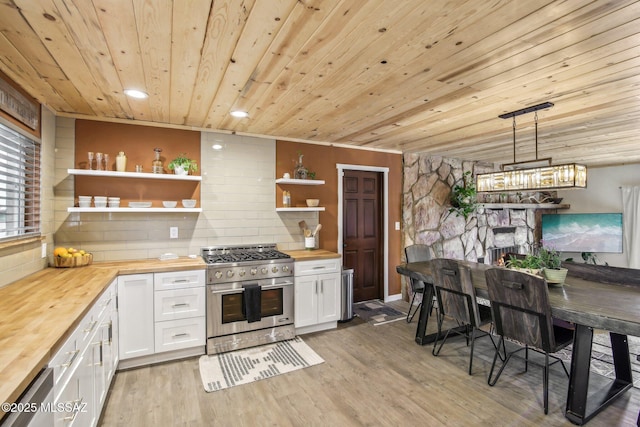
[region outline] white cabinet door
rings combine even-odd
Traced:
[[[325,274],[318,276],[319,289],[318,298],[318,323],[336,321],[340,318],[341,294],[341,276],[336,274]]]
[[[153,274],[143,274],[127,275],[118,277],[118,299],[119,303],[118,312],[118,323],[123,326],[119,331],[119,358],[122,360],[154,353],[154,306],[153,302],[154,294]]]
[[[317,276],[301,276],[295,278],[294,293],[294,305],[295,309],[294,320],[294,324],[296,328],[317,324],[318,300],[317,288],[318,284],[317,280]]]

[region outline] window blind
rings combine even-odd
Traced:
[[[40,231],[40,143],[25,136],[0,123],[0,241],[4,241],[22,237],[38,235]]]

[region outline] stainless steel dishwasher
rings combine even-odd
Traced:
[[[0,423],[0,427],[50,427],[54,425],[53,398],[53,368],[46,368],[36,378],[18,402],[13,405],[14,410]]]

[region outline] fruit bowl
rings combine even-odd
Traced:
[[[56,268],[70,268],[86,266],[92,264],[93,256],[89,253],[85,253],[85,254],[78,256],[63,257],[59,256],[54,256],[54,262]]]

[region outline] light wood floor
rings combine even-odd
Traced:
[[[542,404],[542,369],[532,364],[526,374],[522,372],[522,362],[513,360],[494,388],[485,383],[493,353],[489,339],[484,338],[477,341],[473,376],[467,375],[468,349],[461,337],[447,341],[438,357],[431,356],[431,346],[421,347],[414,342],[416,323],[407,324],[404,320],[380,326],[372,326],[357,319],[331,331],[305,335],[303,339],[324,359],[325,363],[269,379],[207,394],[201,385],[196,358],[120,372],[116,375],[100,425],[104,427],[127,426],[418,426],[571,426],[563,415],[568,381],[558,365],[552,369],[548,415],[544,416]],[[635,426],[640,408],[640,390],[634,388],[590,422],[586,426]],[[393,304],[405,311],[408,304],[400,301]]]

